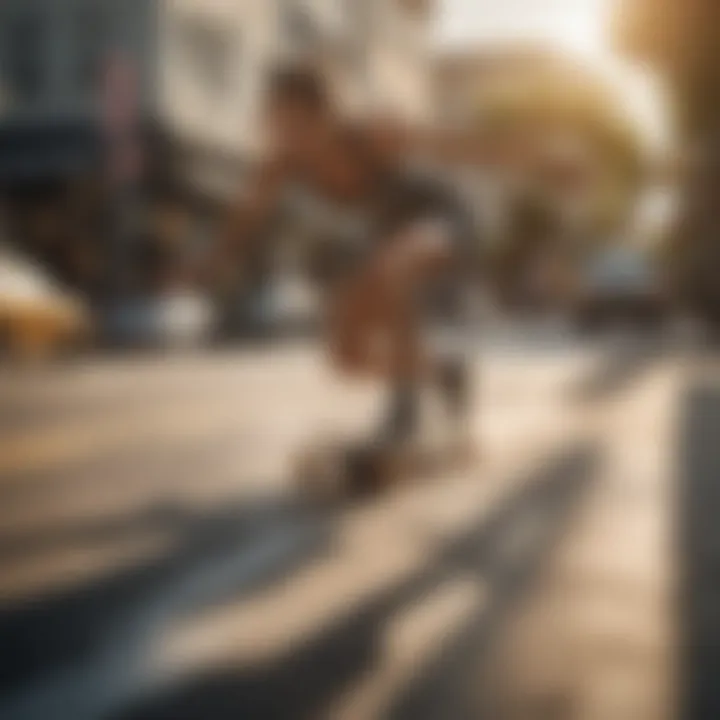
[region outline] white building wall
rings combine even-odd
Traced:
[[[432,76],[429,21],[426,15],[408,12],[403,0],[162,0],[159,42],[160,114],[170,126],[184,138],[197,139],[235,153],[254,155],[263,146],[259,114],[266,71],[280,58],[309,56],[323,64],[346,109],[358,111],[384,109],[414,120],[428,120],[432,112]],[[205,26],[226,39],[229,69],[225,82],[219,89],[205,83],[193,69],[183,34],[193,22]],[[305,11],[313,28],[310,47],[302,47],[291,33],[288,21],[293,10]]]
[[[398,0],[368,0],[372,5],[373,16],[370,23],[368,49],[369,74],[372,84],[373,102],[383,108],[417,122],[431,122],[433,113],[432,85],[431,16],[428,11],[419,12],[412,8],[412,4]]]
[[[324,42],[314,49],[319,55],[345,109],[361,114],[381,110],[385,110],[413,120],[426,120],[431,112],[432,60],[430,44],[430,13],[413,10],[412,4],[401,0],[280,0],[281,6],[287,8],[293,5],[303,8],[312,14]],[[290,50],[293,45],[289,43],[285,46]]]
[[[265,73],[275,60],[278,52],[277,6],[270,0],[162,0],[159,40],[159,103],[161,117],[172,130],[185,139],[201,141],[220,150],[225,149],[232,154],[255,154],[261,145],[262,137],[259,121],[260,100]],[[193,27],[210,37],[216,36],[221,47],[217,49],[219,67],[216,74],[211,66],[203,68],[202,47],[193,49]],[[219,77],[212,81],[212,76],[219,73]]]

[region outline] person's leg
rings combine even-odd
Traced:
[[[450,418],[455,422],[461,422],[468,416],[471,407],[472,389],[471,374],[468,359],[460,353],[440,359],[436,363],[436,372],[437,386]]]
[[[328,347],[332,365],[341,374],[352,378],[359,377],[375,377],[378,373],[379,369],[374,346],[370,339],[377,336],[377,329],[382,312],[380,305],[382,301],[366,285],[362,277],[354,277],[336,285],[327,295],[328,335]]]
[[[439,318],[428,311],[420,297],[426,289],[421,285],[433,279],[421,278],[421,284],[411,298],[388,298],[383,307],[384,311],[379,321],[389,338],[388,375],[393,394],[396,411],[388,417],[399,417],[396,427],[400,430],[405,428],[407,434],[415,430],[418,423],[419,394],[426,388],[438,394],[445,414],[453,427],[461,431],[470,416],[473,394],[472,370],[469,356],[467,330],[462,315],[462,307],[457,303]],[[443,339],[438,343],[432,333],[441,324]],[[451,289],[453,294],[458,294],[462,288],[458,277],[456,286]]]
[[[387,398],[376,435],[378,442],[399,442],[412,436],[417,428],[419,405],[419,382],[423,366],[419,338],[410,301],[370,274],[360,272],[353,280],[336,289],[329,298],[331,321],[329,325],[331,358],[336,369],[348,377],[372,378],[387,385]]]
[[[466,290],[465,279],[460,271],[445,277],[433,288],[430,294],[437,304],[429,310],[428,333],[431,337],[429,352],[434,359],[434,382],[450,421],[460,424],[465,421],[471,409],[473,384],[469,347],[470,339],[463,294]]]
[[[388,385],[388,404],[385,419],[380,429],[380,437],[389,442],[402,442],[411,438],[416,434],[420,421],[421,394],[428,368],[418,321],[417,307],[412,295],[404,296],[389,291],[385,299],[379,325],[386,338],[386,374]]]
[[[381,378],[389,386],[389,406],[379,433],[389,438],[404,438],[412,435],[418,424],[418,407],[421,388],[430,387],[438,391],[450,419],[459,423],[467,416],[470,402],[470,375],[464,354],[452,348],[434,346],[428,328],[438,321],[438,309],[441,323],[452,342],[456,342],[460,327],[458,316],[459,281],[453,272],[448,273],[448,263],[440,257],[440,262],[421,264],[411,276],[398,277],[394,275],[372,272],[372,265],[362,270],[334,296],[334,319],[331,345],[336,366],[345,373]],[[415,232],[419,246],[428,241],[428,231],[436,234],[429,241],[438,243],[437,233],[445,231],[445,227],[421,223],[403,234],[403,242],[413,242]],[[451,292],[436,292],[439,287]],[[449,237],[445,245],[453,247]],[[429,307],[434,300],[436,308]]]

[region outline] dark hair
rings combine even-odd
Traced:
[[[314,110],[322,110],[328,107],[329,101],[326,81],[322,74],[313,67],[301,65],[290,65],[275,68],[271,73],[268,86],[268,93],[271,101],[288,101],[300,104]]]

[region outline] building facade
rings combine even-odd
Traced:
[[[431,2],[416,0],[64,0],[4,0],[0,5],[0,188],[13,198],[27,190],[33,196],[38,188],[63,187],[93,173],[103,178],[107,167],[107,135],[130,127],[137,136],[142,165],[155,187],[173,188],[164,195],[188,192],[221,204],[235,191],[262,145],[261,100],[266,73],[282,58],[304,58],[324,68],[348,112],[390,111],[414,121],[429,121],[433,109],[430,37]],[[121,63],[123,83],[113,82],[110,68]]]

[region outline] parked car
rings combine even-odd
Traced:
[[[591,331],[623,324],[640,329],[657,328],[665,319],[669,307],[661,276],[655,267],[649,254],[641,249],[627,244],[605,248],[592,256],[582,271],[573,311],[577,326],[582,330]]]
[[[113,346],[136,348],[184,348],[203,347],[210,341],[215,325],[215,313],[211,302],[201,294],[190,290],[177,290],[157,294],[125,297],[108,311],[103,320],[103,331]]]
[[[264,339],[279,338],[311,332],[317,325],[321,317],[320,308],[317,295],[311,286],[301,278],[290,276],[274,278],[253,288],[250,292],[240,293],[223,313],[224,320],[221,331],[221,336],[227,339],[252,338]]]

